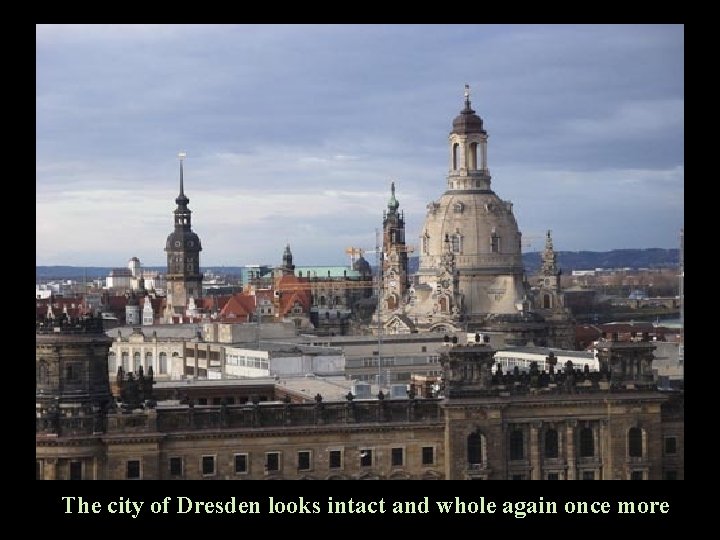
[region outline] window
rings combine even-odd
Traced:
[[[403,447],[391,448],[391,466],[398,467],[403,466],[404,462],[403,457],[404,451]]]
[[[666,480],[677,480],[677,471],[673,470],[667,470],[669,471],[665,471],[664,478]]]
[[[475,465],[479,465],[483,463],[483,435],[477,432],[469,434],[467,441],[467,450],[468,462],[471,466]]]
[[[333,469],[334,468],[342,468],[342,450],[329,450],[329,468]]]
[[[430,238],[428,234],[426,233],[425,233],[422,238],[422,250],[423,254],[428,255],[429,253],[429,242]]]
[[[126,479],[141,479],[141,468],[139,460],[128,460],[126,466]]]
[[[201,461],[201,468],[203,476],[211,476],[215,475],[215,456],[202,456]]]
[[[167,366],[167,353],[163,352],[162,351],[159,355],[159,374],[167,374],[168,369]]]
[[[632,471],[631,476],[631,480],[644,480],[644,475],[643,471]]]
[[[460,234],[454,234],[451,238],[452,252],[455,253],[460,253],[462,250],[462,238]]]
[[[636,457],[640,458],[643,454],[642,441],[642,431],[639,427],[634,427],[629,429],[628,434],[628,455],[631,457]],[[666,446],[667,444],[667,438],[666,440]]]
[[[127,352],[122,352],[121,355],[121,359],[123,371],[127,373],[128,372],[130,368],[129,363],[129,353]]]
[[[71,461],[69,465],[70,465],[69,470],[69,480],[82,480],[82,461]]]
[[[545,443],[544,448],[545,454],[545,458],[558,458],[558,432],[554,429],[548,429],[545,433]]]
[[[497,234],[493,234],[491,237],[491,252],[494,253],[499,253],[500,251],[500,238]]]
[[[435,462],[435,456],[434,447],[422,447],[422,465],[433,465]]]
[[[183,461],[181,457],[170,457],[169,462],[169,472],[170,476],[182,476],[183,472]]]
[[[426,346],[422,346],[421,348],[421,352],[427,352],[427,348]]]
[[[521,474],[515,474],[511,476],[511,480],[525,480],[525,475]]]
[[[477,158],[478,142],[472,142],[469,147],[469,154],[468,158],[470,170],[477,170]]]
[[[144,369],[147,371],[152,365],[153,367],[153,357],[152,352],[146,352],[145,359]]]
[[[547,480],[559,480],[559,474],[557,473],[548,473],[547,478]]]
[[[298,470],[305,471],[311,469],[311,451],[298,451]]]
[[[582,476],[582,480],[595,480],[595,471],[583,471]]]
[[[673,455],[677,453],[677,442],[676,437],[665,437],[664,442],[664,451],[666,455]]]
[[[234,459],[234,466],[236,474],[244,474],[248,473],[248,453],[243,453],[241,454],[235,454]]]
[[[360,449],[360,467],[368,467],[372,466],[372,449]]]
[[[43,478],[43,471],[42,460],[36,460],[36,480],[42,480]]]
[[[585,427],[580,430],[580,457],[594,457],[594,437],[592,428],[589,427]]]
[[[266,472],[276,471],[280,471],[280,456],[279,452],[269,452],[265,454],[266,459],[265,460],[265,468]]]
[[[458,159],[459,145],[458,143],[454,143],[452,147],[452,169],[457,171],[458,167]]]
[[[524,444],[523,435],[522,431],[518,430],[511,431],[510,440],[510,460],[520,460],[524,459]]]

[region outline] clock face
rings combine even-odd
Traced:
[[[391,280],[389,283],[391,287],[395,287],[397,284],[398,283],[394,280]]]
[[[447,288],[449,285],[449,284],[448,280],[443,280],[441,283],[441,284],[443,288]]]

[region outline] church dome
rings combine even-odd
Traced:
[[[353,264],[352,269],[356,271],[360,272],[361,275],[371,275],[372,271],[370,265],[367,260],[360,256]]]

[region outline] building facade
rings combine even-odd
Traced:
[[[652,342],[604,342],[599,349],[599,372],[575,370],[571,361],[558,370],[539,371],[536,364],[527,372],[504,373],[494,370],[494,349],[485,343],[450,345],[440,353],[442,399],[420,399],[411,393],[406,399],[389,399],[381,393],[374,399],[357,399],[350,393],[341,401],[327,401],[318,393],[312,403],[268,402],[253,399],[243,404],[194,405],[193,399],[156,404],[152,395],[153,371],[118,372],[118,400],[110,400],[106,355],[111,342],[91,318],[76,320],[38,319],[36,347],[36,476],[43,479],[568,479],[682,479],[684,475],[683,393],[659,392],[652,383]]]

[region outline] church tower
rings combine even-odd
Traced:
[[[282,261],[282,265],[280,269],[282,276],[289,275],[294,275],[294,271],[295,267],[293,263],[293,257],[289,243],[287,243],[283,254]]]
[[[513,213],[512,203],[499,198],[491,188],[491,179],[487,159],[488,134],[481,117],[471,107],[469,87],[465,85],[464,106],[454,119],[449,137],[449,168],[444,192],[439,199],[429,204],[420,237],[420,255],[417,282],[411,289],[411,305],[406,313],[421,328],[440,331],[449,331],[462,323],[470,332],[480,328],[491,318],[505,318],[519,315],[518,305],[524,297],[523,267],[521,253],[521,235]],[[452,255],[452,271],[448,265],[448,250]],[[439,267],[445,267],[447,271],[438,276]]]
[[[176,201],[177,207],[174,213],[174,231],[168,236],[165,249],[167,256],[167,304],[165,312],[165,320],[171,323],[174,316],[182,317],[185,313],[190,298],[199,299],[202,295],[202,282],[203,276],[200,272],[200,263],[199,254],[202,249],[199,237],[191,230],[191,211],[188,207],[189,200],[184,193],[183,176],[183,161],[186,156],[184,152],[179,154],[180,162],[180,191]]]
[[[408,263],[407,248],[405,242],[405,224],[403,212],[398,212],[399,203],[395,195],[395,183],[391,182],[391,196],[388,202],[388,206],[383,217],[383,254],[382,269],[384,308],[388,314],[395,310],[399,307],[408,288]]]

